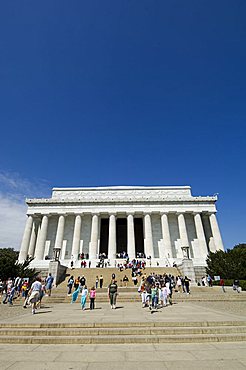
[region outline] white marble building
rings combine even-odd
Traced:
[[[209,251],[223,250],[223,245],[216,217],[216,206],[217,196],[192,196],[190,186],[145,187],[137,186],[113,186],[111,187],[79,188],[53,188],[51,198],[45,199],[27,199],[27,220],[20,251],[19,261],[23,262],[28,255],[34,257],[33,266],[38,267],[47,267],[54,254],[54,248],[60,252],[60,259],[62,264],[69,265],[72,259],[79,265],[78,257],[80,253],[88,254],[91,266],[95,266],[100,253],[105,253],[114,267],[117,254],[125,251],[131,260],[143,252],[147,258],[151,256],[152,267],[158,262],[160,266],[172,266],[173,262],[180,264],[183,258],[183,247],[189,247],[189,255],[193,262],[194,266],[201,267],[206,265],[206,257]]]

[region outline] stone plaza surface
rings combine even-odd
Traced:
[[[91,344],[87,345],[51,344],[0,344],[0,368],[4,370],[31,369],[39,370],[66,369],[148,369],[153,367],[159,369],[246,369],[246,342],[239,341],[237,342],[182,343],[144,344]],[[79,304],[47,304],[33,316],[29,309],[22,309],[0,305],[1,318],[0,323],[7,323],[20,324],[27,323],[31,324],[52,323],[60,324],[65,323],[126,323],[141,322],[145,323],[156,322],[166,322],[167,326],[174,322],[203,322],[244,321],[246,317],[245,312],[245,302],[232,302],[240,307],[235,313],[227,312],[226,305],[231,303],[221,302],[221,306],[217,302],[217,309],[205,307],[202,302],[193,303],[186,301],[161,309],[157,313],[151,314],[149,310],[141,308],[141,303],[119,303],[117,310],[111,310],[108,303],[98,303],[95,311],[82,311]],[[16,310],[16,315],[8,317],[3,314],[11,310]]]

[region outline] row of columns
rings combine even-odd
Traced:
[[[27,255],[33,256],[38,260],[42,260],[44,257],[45,243],[47,238],[48,226],[48,215],[44,215],[40,227],[30,214],[27,219],[19,256],[19,261],[22,262],[27,258]],[[161,223],[163,242],[164,248],[159,248],[160,258],[164,258],[168,256],[172,257],[172,247],[167,213],[161,214]],[[95,213],[92,217],[91,233],[91,237],[89,249],[89,259],[96,259],[98,251],[99,229],[99,215]],[[154,256],[152,226],[150,214],[144,214],[144,221],[145,245],[145,256]],[[127,252],[130,259],[134,259],[136,255],[135,246],[134,219],[133,214],[127,215]],[[108,258],[111,259],[115,258],[116,252],[116,214],[110,214],[109,220]],[[207,245],[201,217],[201,213],[194,213],[194,221],[201,255],[207,256]],[[76,215],[73,234],[72,249],[71,255],[76,256],[79,254],[81,229],[82,225],[82,215]],[[209,217],[214,244],[214,251],[221,249],[223,250],[223,245],[215,213],[211,213]],[[181,246],[189,247],[189,243],[184,214],[180,212],[177,217],[180,237],[181,242]],[[62,248],[65,224],[65,215],[60,215],[58,220],[57,231],[55,241],[55,249],[58,250]]]

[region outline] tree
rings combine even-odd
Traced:
[[[246,280],[246,244],[237,244],[233,249],[225,251],[217,251],[214,253],[210,252],[207,259],[207,273],[211,275],[211,276],[218,275],[226,279],[236,279]]]
[[[11,248],[2,248],[4,249],[0,249],[0,279],[5,280],[9,278],[9,277],[13,278],[18,276],[23,278],[26,277],[30,279],[30,281],[33,281],[38,274],[38,273],[39,272],[34,269],[29,267],[30,263],[33,259],[31,258],[27,258],[25,262],[21,264],[17,262],[18,258],[19,252],[18,252]]]
[[[2,280],[6,280],[10,277],[14,277],[18,275],[18,268],[16,264],[16,263],[18,256],[18,252],[11,248],[2,248],[4,249],[0,249],[0,277]]]

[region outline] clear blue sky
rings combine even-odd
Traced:
[[[1,104],[0,169],[2,176],[1,193],[3,197],[15,196],[19,186],[7,187],[12,181],[20,180],[19,188],[24,184],[23,194],[27,196],[49,196],[51,187],[56,186],[138,185],[192,185],[193,195],[209,195],[219,192],[218,217],[226,249],[240,242],[246,242],[245,231],[245,192],[246,174],[245,170],[246,68],[246,0],[190,1],[146,1],[108,0],[86,1],[82,0],[64,1],[6,1],[1,4],[0,19],[0,100]]]

